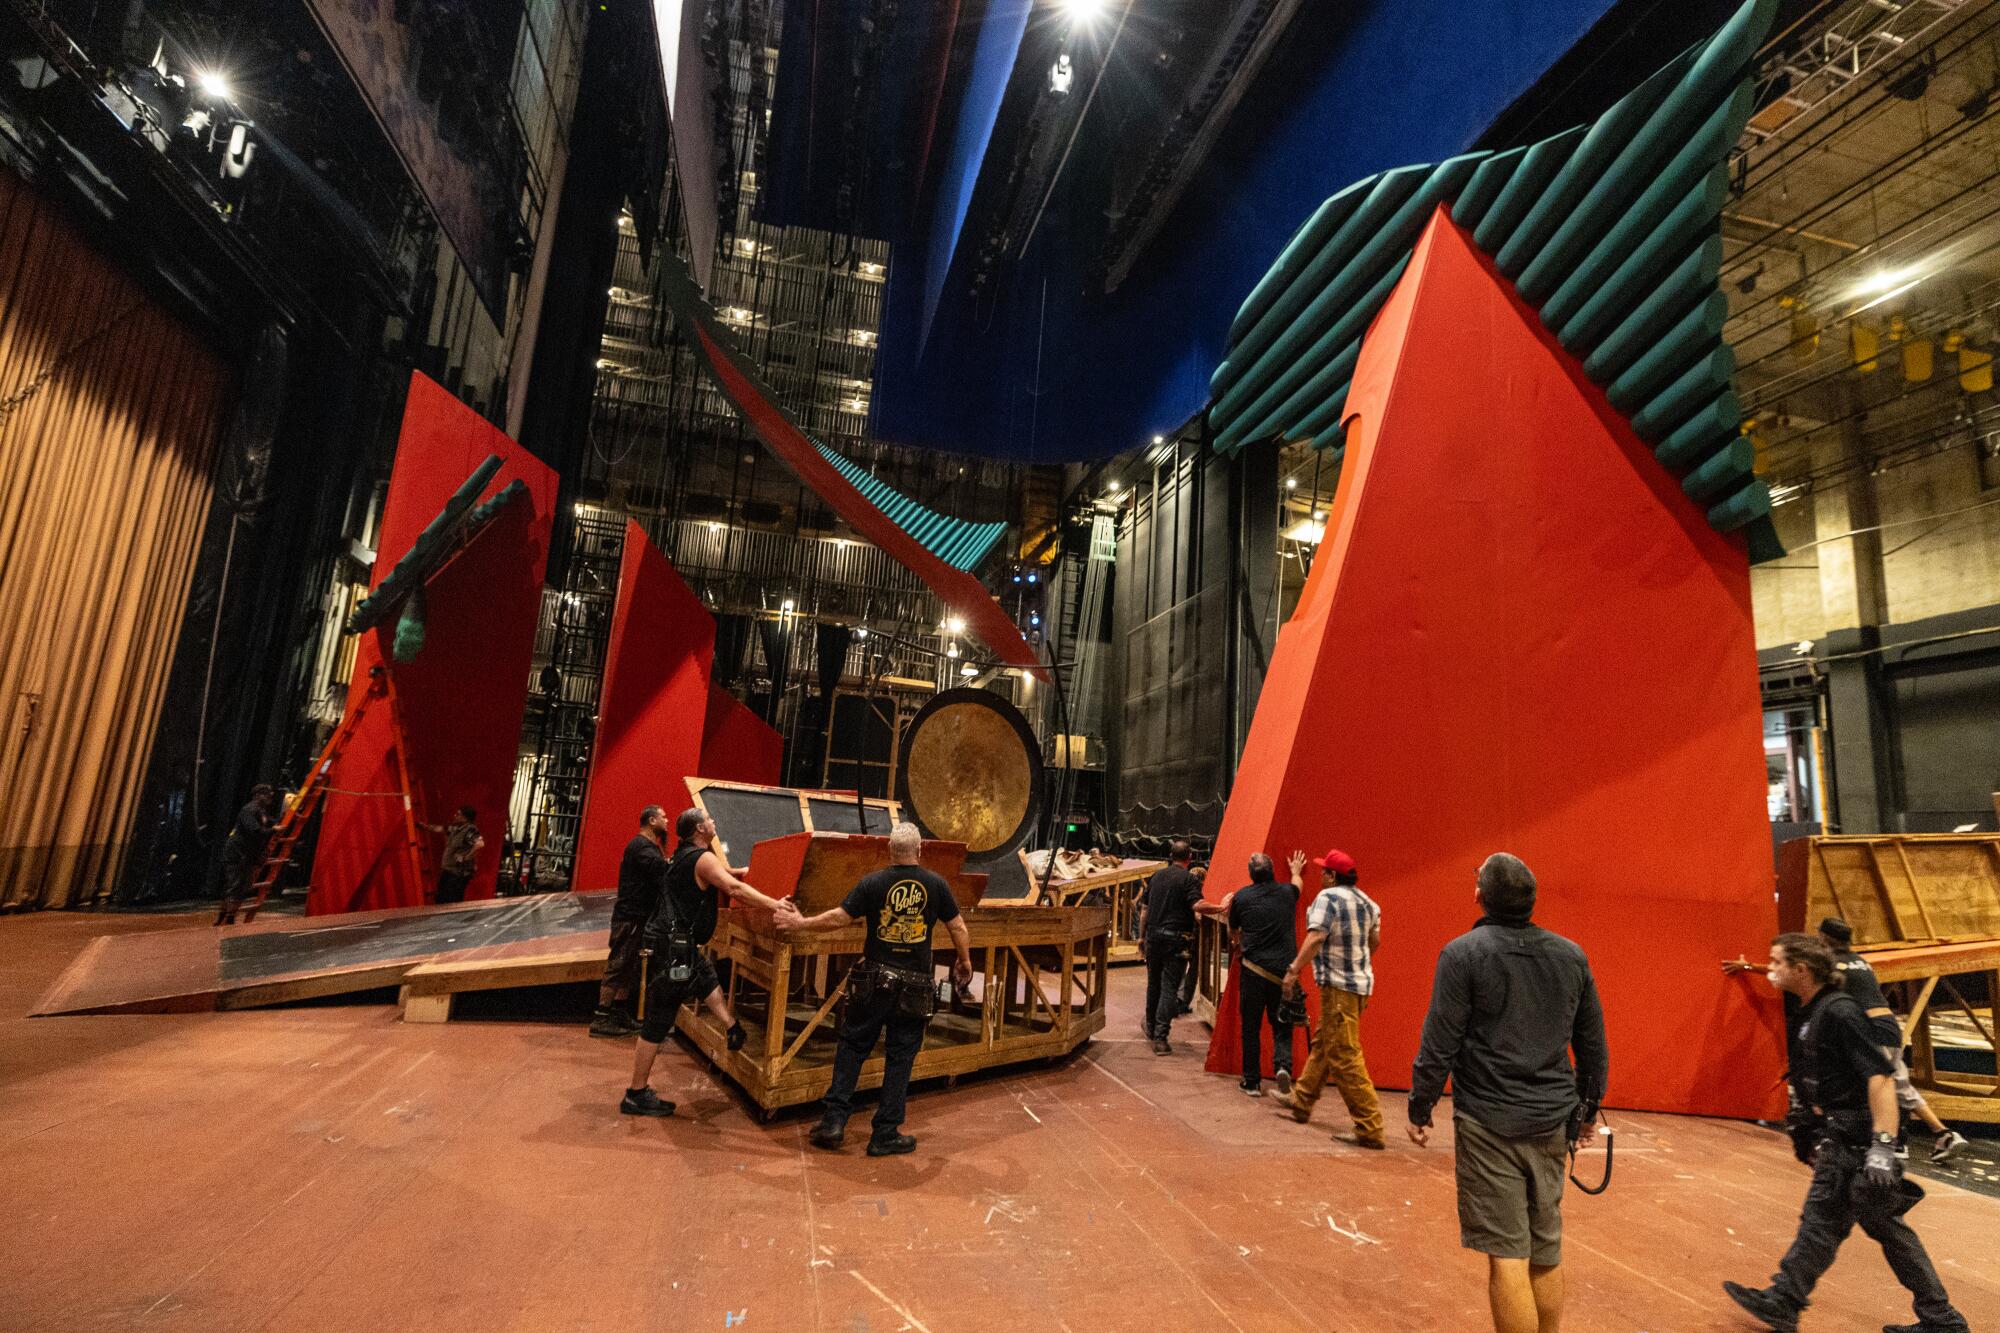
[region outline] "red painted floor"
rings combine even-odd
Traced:
[[[0,1328],[228,1330],[902,1330],[1468,1330],[1484,1326],[1483,1261],[1457,1248],[1448,1147],[1367,1154],[1330,1141],[1341,1120],[1298,1128],[1200,1068],[1197,1033],[1162,1060],[1137,1039],[1138,972],[1117,975],[1108,1032],[1070,1062],[917,1093],[908,1128],[923,1140],[917,1156],[876,1162],[853,1146],[835,1157],[805,1147],[808,1114],[761,1125],[683,1051],[667,1052],[655,1084],[683,1105],[673,1121],[638,1121],[615,1114],[630,1050],[565,1025],[482,1021],[403,1027],[389,1007],[355,1006],[181,1016],[18,1017],[94,933],[186,925],[188,917],[125,918],[51,913],[0,921]],[[1716,1287],[1723,1276],[1762,1282],[1787,1241],[1806,1180],[1776,1133],[1734,1123],[1621,1114],[1617,1182],[1602,1199],[1569,1198],[1570,1331],[1746,1329]],[[1938,1185],[1912,1217],[1974,1328],[2000,1327],[2000,1201]],[[1827,1281],[1805,1327],[1870,1331],[1908,1311],[1878,1252],[1857,1236]],[[1401,1097],[1388,1095],[1391,1132],[1401,1135]]]

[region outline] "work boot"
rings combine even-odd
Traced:
[[[1153,1041],[1153,1053],[1157,1056],[1167,1056],[1172,1054],[1172,1047],[1168,1039],[1160,1036]]]
[[[892,1130],[887,1132],[878,1131],[873,1134],[867,1148],[867,1156],[878,1157],[913,1153],[918,1143],[914,1137]]]
[[[1298,1123],[1308,1123],[1312,1112],[1296,1100],[1292,1093],[1281,1090],[1272,1100],[1273,1104],[1279,1111]]]
[[[1883,1326],[1883,1333],[1968,1333],[1968,1325],[1962,1322],[1947,1324],[1924,1321],[1919,1323],[1887,1325]]]
[[[1387,1146],[1386,1141],[1380,1138],[1371,1138],[1362,1136],[1357,1133],[1350,1135],[1337,1135],[1335,1140],[1360,1148],[1370,1150],[1386,1150]]]
[[[811,1145],[828,1151],[838,1151],[844,1141],[845,1122],[825,1118],[810,1132],[808,1140]]]
[[[636,1034],[641,1027],[624,1011],[615,1007],[600,1007],[594,1013],[593,1020],[588,1030],[588,1035],[595,1038],[620,1038]]]
[[[1933,1143],[1929,1156],[1929,1163],[1934,1166],[1946,1164],[1968,1145],[1968,1141],[1962,1134],[1948,1129],[1944,1134],[1937,1136]]]
[[[1775,1333],[1798,1333],[1798,1312],[1779,1296],[1765,1289],[1749,1288],[1731,1281],[1723,1281],[1723,1288],[1736,1304]]]
[[[1244,1093],[1251,1097],[1259,1097],[1263,1095],[1261,1091],[1260,1080],[1251,1078],[1245,1078],[1239,1081],[1239,1086]]]
[[[620,1110],[622,1114],[662,1118],[673,1116],[675,1103],[662,1099],[649,1087],[628,1090],[621,1101]]]
[[[734,1052],[741,1050],[747,1041],[747,1035],[746,1031],[740,1022],[734,1022],[726,1032],[726,1046],[729,1051]]]

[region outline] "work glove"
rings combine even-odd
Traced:
[[[1895,1156],[1893,1143],[1874,1142],[1868,1147],[1863,1166],[1863,1175],[1870,1186],[1886,1192],[1895,1191],[1902,1174],[1901,1167]]]

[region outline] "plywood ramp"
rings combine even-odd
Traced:
[[[400,985],[409,971],[428,964],[476,962],[495,964],[526,955],[548,954],[557,940],[563,950],[606,956],[613,893],[562,894],[454,905],[396,909],[308,918],[266,918],[246,926],[223,928],[204,926],[140,934],[107,935],[93,940],[43,995],[30,1015],[132,1012],[173,1012],[254,1007]]]

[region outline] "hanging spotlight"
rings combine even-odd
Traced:
[[[1297,490],[1297,478],[1287,478],[1285,482],[1285,489],[1290,490]]]
[[[1155,446],[1163,445],[1166,441],[1164,435],[1157,434],[1153,437],[1152,441]]]
[[[1105,10],[1105,0],[1061,0],[1065,17],[1073,25],[1086,27],[1091,25]]]
[[[947,658],[956,659],[959,655],[959,649],[956,642],[950,642],[947,647],[946,654]]]
[[[203,71],[196,74],[196,84],[202,96],[211,101],[224,102],[232,99],[232,89],[226,77],[215,71]]]
[[[949,633],[955,636],[962,634],[965,629],[965,622],[961,617],[953,616],[946,621],[945,627]]]
[[[1027,576],[1027,582],[1034,585],[1038,580],[1038,574],[1031,571]]]

